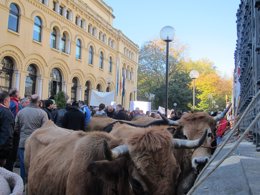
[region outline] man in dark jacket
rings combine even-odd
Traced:
[[[76,101],[72,103],[72,105],[65,114],[63,118],[62,127],[65,128],[75,130],[85,130],[86,125],[85,122],[85,116],[79,109],[79,105]]]
[[[115,109],[110,105],[108,105],[106,110],[105,110],[107,114],[108,117],[113,118],[115,111]]]
[[[54,121],[52,111],[53,113],[53,106],[54,102],[50,99],[46,100],[45,101],[45,106],[44,110],[47,114],[48,115],[48,119]]]
[[[62,127],[63,119],[66,112],[70,109],[71,105],[70,103],[67,103],[65,107],[66,108],[59,108],[59,109],[55,111],[54,120],[54,122],[57,126]]]
[[[13,115],[9,109],[10,103],[10,98],[8,92],[4,91],[0,92],[0,166],[4,166],[6,164],[6,160],[8,159],[10,154],[12,150],[13,141],[14,123],[14,119]]]
[[[116,107],[116,111],[113,118],[119,120],[130,120],[130,118],[126,113],[124,109],[121,104],[118,104]]]

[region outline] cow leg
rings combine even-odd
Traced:
[[[190,190],[194,183],[197,177],[197,174],[193,171],[191,171],[187,176],[182,179],[178,185],[177,194],[179,195],[183,195],[187,194],[189,190]]]

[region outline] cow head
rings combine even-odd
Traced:
[[[209,160],[213,150],[212,144],[214,140],[214,134],[216,127],[216,122],[220,120],[224,117],[231,106],[231,103],[223,112],[218,115],[214,117],[210,116],[208,113],[204,112],[186,113],[177,121],[173,121],[166,118],[165,116],[161,115],[162,118],[166,121],[168,121],[168,124],[171,125],[178,126],[178,130],[176,131],[181,131],[184,137],[188,139],[189,140],[193,140],[197,139],[202,135],[204,134],[206,129],[207,129],[207,136],[202,146],[194,150],[191,160],[192,166],[196,171],[200,171]]]
[[[214,132],[216,126],[216,122],[211,116],[204,112],[199,112],[195,113],[188,113],[184,114],[180,120],[179,119],[180,129],[185,137],[189,140],[193,140],[198,138],[199,137],[203,134],[204,134],[205,129],[207,129],[207,135],[205,140],[201,147],[195,149],[192,155],[191,161],[192,163],[192,167],[197,171],[198,171],[205,166],[204,165],[208,162],[212,152],[212,143],[214,140],[213,132]]]
[[[104,174],[115,174],[115,168],[118,171],[127,170],[129,184],[132,191],[135,195],[139,195],[143,194],[152,195],[175,194],[176,182],[181,170],[172,151],[179,148],[195,148],[200,146],[204,141],[207,135],[207,131],[206,130],[203,136],[196,140],[187,140],[173,139],[172,136],[165,127],[156,128],[150,127],[148,128],[141,128],[136,131],[138,132],[129,138],[126,144],[117,146],[111,150],[106,142],[104,142],[104,150],[105,158],[110,161],[97,161],[87,168],[91,173],[94,170],[95,175],[101,175],[100,178],[113,178],[111,177],[104,176]],[[117,165],[114,163],[120,160],[121,164]],[[113,163],[113,168],[109,169],[109,166]],[[124,166],[122,166],[122,161],[124,162]]]

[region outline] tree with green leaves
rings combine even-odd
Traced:
[[[141,48],[139,60],[138,81],[138,100],[149,101],[148,97],[146,95],[147,93],[151,93],[155,94],[155,98],[152,105],[154,110],[160,106],[164,106],[165,102],[165,52],[162,43],[157,41],[151,41],[146,44]],[[187,110],[189,98],[192,94],[189,86],[190,79],[187,73],[183,71],[178,64],[178,60],[171,54],[175,53],[176,57],[181,56],[181,52],[174,52],[170,52],[169,56],[169,85],[168,89],[169,91],[168,103],[169,103],[168,107],[171,108],[173,107],[173,103],[176,102],[179,110]],[[170,51],[174,49],[170,48]]]
[[[67,100],[67,95],[62,91],[58,92],[54,97],[54,99],[58,108],[65,108]]]
[[[192,81],[189,76],[190,71],[194,69],[198,71],[200,75],[198,79],[196,79],[196,111],[212,111],[221,110],[225,107],[226,101],[226,96],[231,97],[232,91],[232,79],[222,78],[218,73],[214,63],[207,59],[203,59],[195,61],[189,59],[185,59],[185,47],[180,44],[174,44],[174,48],[170,43],[169,54],[169,85],[168,89],[169,93],[168,102],[168,107],[173,108],[173,103],[177,103],[177,110],[191,110],[192,104],[192,90],[193,88]],[[141,48],[139,58],[138,81],[138,100],[149,101],[148,93],[156,94],[152,104],[154,110],[161,106],[165,106],[165,43],[161,41],[156,40],[148,42]]]

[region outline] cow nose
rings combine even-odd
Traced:
[[[197,157],[193,159],[192,162],[192,166],[196,169],[199,167],[203,168],[208,161],[209,161],[209,157]]]

